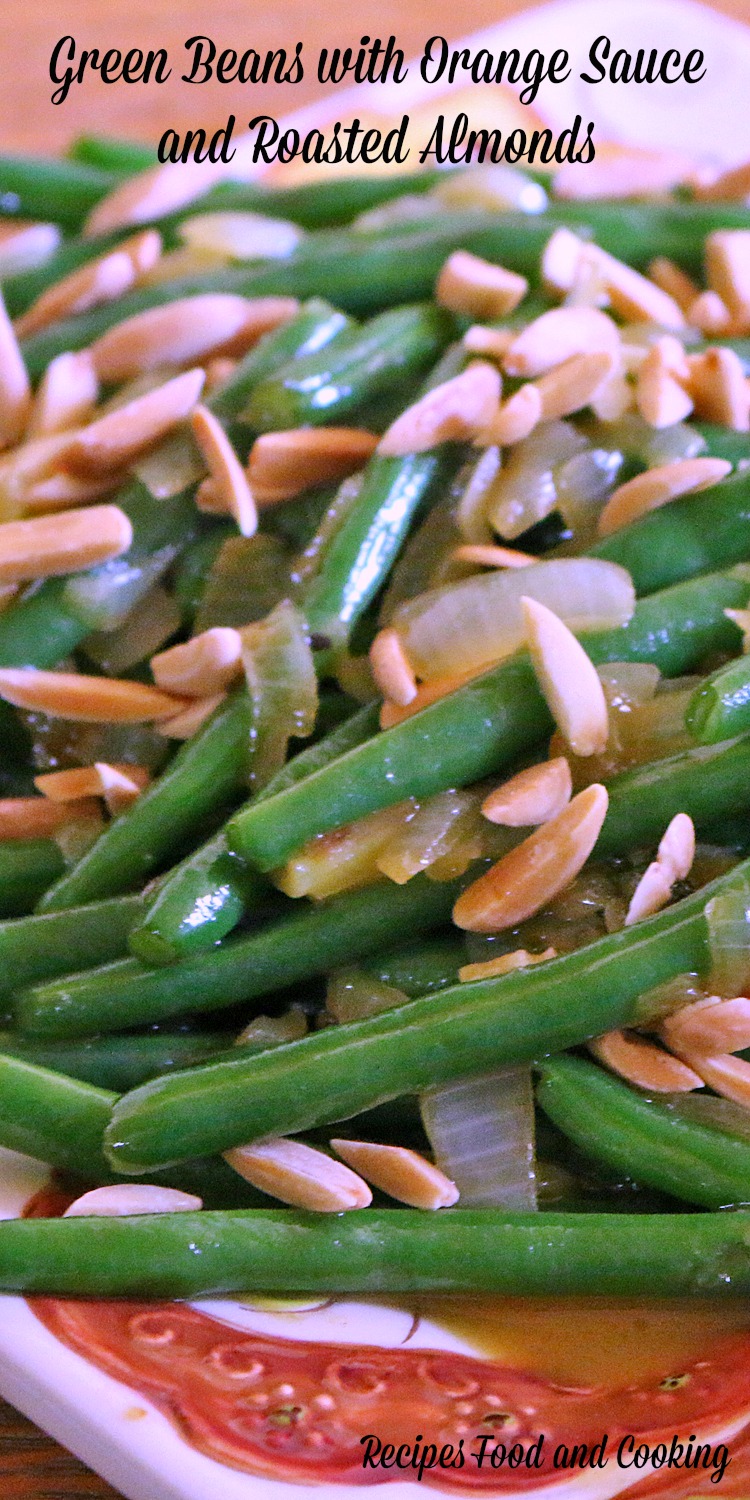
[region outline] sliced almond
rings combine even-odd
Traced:
[[[367,1207],[372,1200],[372,1194],[364,1181],[343,1164],[299,1141],[283,1138],[271,1138],[249,1145],[235,1148],[225,1153],[225,1159],[231,1167],[254,1186],[283,1202],[299,1208],[319,1212],[337,1212]]]
[[[176,645],[152,657],[150,665],[157,686],[165,691],[193,698],[208,697],[224,691],[231,683],[242,675],[242,640],[238,631],[228,627],[212,627],[187,641]]]
[[[428,1210],[436,1210],[454,1205],[460,1199],[457,1187],[439,1168],[415,1151],[394,1145],[362,1142],[336,1138],[330,1141],[331,1148],[364,1179],[390,1196],[413,1207]]]
[[[154,265],[161,255],[162,243],[160,234],[155,229],[149,229],[120,244],[100,257],[87,262],[42,292],[15,324],[16,333],[19,338],[25,338],[62,319],[79,315],[104,304],[117,300],[133,287],[142,275]]]
[[[488,446],[495,444],[501,447],[513,445],[524,440],[536,427],[542,416],[542,397],[536,384],[526,383],[510,396],[499,408],[486,427],[479,432],[476,439],[477,445]]]
[[[32,404],[31,386],[24,361],[13,326],[8,316],[4,300],[0,292],[0,448],[11,447],[20,441],[26,425]]]
[[[177,211],[203,196],[227,171],[226,164],[207,161],[200,163],[191,162],[167,163],[129,177],[96,205],[87,219],[84,232],[87,237],[94,237],[127,227],[150,222]]]
[[[43,774],[34,778],[34,784],[44,797],[55,803],[67,803],[85,797],[103,797],[110,813],[115,814],[136,800],[150,780],[150,774],[147,767],[125,763],[117,765],[101,762],[97,762],[92,765]]]
[[[682,495],[693,493],[711,487],[729,474],[732,466],[728,461],[709,457],[680,460],[645,471],[616,489],[600,514],[598,524],[599,535],[608,535]]]
[[[232,294],[206,293],[183,298],[146,310],[114,326],[91,345],[90,352],[97,374],[102,381],[109,383],[124,381],[168,365],[189,365],[221,350],[232,354],[232,346],[238,339],[247,345],[294,314],[298,305],[294,299],[279,297],[248,299]]]
[[[86,569],[120,555],[131,546],[133,533],[132,524],[123,510],[116,505],[101,505],[82,510],[69,510],[62,514],[0,524],[0,584],[18,583],[39,578],[62,575]]]
[[[695,1071],[704,1083],[721,1096],[729,1099],[746,1108],[750,1108],[750,1064],[742,1058],[731,1055],[707,1055],[699,1050],[688,1048],[680,1051],[684,1063]]]
[[[468,352],[482,358],[493,360],[502,364],[505,354],[516,336],[514,331],[510,329],[497,329],[484,326],[480,324],[474,324],[464,334],[462,342]]]
[[[0,842],[11,840],[23,840],[53,837],[65,822],[71,821],[71,810],[67,807],[57,806],[41,797],[0,798]]]
[[[519,949],[488,960],[465,965],[458,969],[459,982],[468,982],[495,977],[553,959],[557,956],[556,950],[550,947],[540,954],[530,954],[526,949]]]
[[[589,404],[616,367],[615,356],[609,352],[578,354],[556,366],[535,382],[541,403],[541,421],[548,421],[562,418],[580,410]]]
[[[140,1183],[121,1183],[92,1189],[74,1201],[65,1211],[64,1217],[110,1216],[114,1217],[183,1212],[195,1212],[202,1209],[203,1203],[200,1197],[175,1189]]]
[[[732,317],[726,304],[716,292],[709,290],[699,294],[689,306],[686,313],[690,325],[707,336],[720,336],[729,332],[732,327]]]
[[[492,364],[475,360],[459,375],[439,385],[402,413],[388,429],[378,445],[380,454],[399,456],[425,451],[446,441],[469,441],[490,424],[499,404],[501,385],[500,374]]]
[[[391,728],[424,708],[455,691],[477,674],[473,673],[433,679],[427,682],[420,684],[416,695],[408,705],[401,706],[390,700],[384,701],[380,714],[380,726],[383,730]]]
[[[76,428],[91,418],[100,391],[88,350],[60,354],[49,363],[37,390],[27,430],[27,440]]]
[[[734,332],[741,334],[750,330],[750,231],[739,229],[721,229],[708,235],[705,244],[706,275],[710,289],[719,296],[730,312]]]
[[[266,433],[257,438],[250,452],[247,473],[253,496],[261,507],[290,499],[308,489],[344,478],[359,469],[369,458],[378,444],[378,437],[367,430],[343,427],[304,428]]]
[[[648,266],[648,278],[675,301],[683,313],[688,317],[688,310],[700,293],[698,285],[673,261],[665,257],[657,257]]]
[[[558,757],[523,770],[490,793],[482,803],[482,813],[490,822],[510,827],[525,827],[544,823],[557,816],[571,799],[572,779],[568,761],[563,757]]]
[[[630,926],[662,909],[670,900],[674,883],[686,877],[692,865],[695,851],[695,833],[692,821],[688,815],[680,813],[672,819],[660,843],[656,860],[650,864],[641,878],[631,899],[625,919],[624,926]]]
[[[545,312],[528,325],[516,338],[505,355],[505,368],[508,374],[531,377],[541,375],[576,355],[595,353],[608,353],[615,358],[619,355],[620,341],[619,331],[610,317],[596,308],[584,307],[562,307]]]
[[[513,311],[519,304],[528,291],[528,283],[525,277],[497,265],[492,264],[469,252],[458,250],[451,255],[445,263],[437,280],[435,298],[439,304],[456,313],[480,319],[499,318]]]
[[[689,873],[695,856],[695,829],[691,818],[686,813],[678,813],[671,820],[658,846],[657,860],[671,876],[673,882],[685,879]]]
[[[209,479],[212,497],[221,503],[222,510],[234,518],[242,536],[253,536],[258,529],[258,515],[254,497],[243,468],[227,435],[216,417],[207,407],[200,405],[194,409],[191,422],[193,434],[209,469]]]
[[[620,1077],[642,1089],[664,1093],[693,1091],[703,1086],[703,1080],[692,1069],[646,1039],[625,1031],[612,1031],[588,1043],[590,1050],[596,1058]]]
[[[166,738],[185,740],[193,737],[226,697],[224,692],[209,697],[195,699],[179,712],[159,722],[156,726],[158,732]]]
[[[586,242],[569,229],[561,227],[554,231],[547,243],[542,254],[541,265],[541,276],[544,289],[553,294],[564,295],[572,291],[577,282],[581,253],[585,247]]]
[[[453,550],[451,557],[455,562],[474,564],[481,567],[496,568],[519,568],[528,566],[538,562],[538,557],[516,549],[486,544],[474,544],[468,543],[460,545]]]
[[[608,795],[603,785],[593,784],[577,795],[556,818],[543,825],[472,884],[460,895],[453,909],[453,920],[458,927],[471,931],[494,932],[513,927],[533,916],[570,884],[586,862],[598,838],[608,805]]]
[[[637,374],[636,404],[643,417],[651,426],[660,429],[682,420],[692,412],[692,398],[683,385],[689,380],[690,369],[683,347],[673,335],[667,335],[656,340],[640,362]]]
[[[523,596],[521,600],[527,641],[536,676],[558,728],[576,755],[585,756],[602,753],[607,743],[609,728],[607,704],[601,681],[592,662],[574,635],[559,617],[538,601]]]
[[[62,455],[62,463],[76,475],[95,478],[122,468],[161,439],[192,412],[200,396],[204,381],[204,372],[199,368],[182,374],[103,416],[75,435]]]
[[[591,245],[582,250],[581,263],[589,266],[599,277],[614,311],[623,318],[630,321],[646,321],[655,323],[667,329],[683,329],[687,324],[679,304],[668,294],[634,269],[596,246]]]
[[[667,1046],[680,1053],[686,1049],[696,1049],[710,1055],[735,1052],[750,1046],[750,999],[743,997],[721,1000],[717,996],[685,1006],[663,1020],[661,1034]]]
[[[728,348],[715,348],[698,355],[689,356],[690,372],[689,390],[698,416],[738,431],[750,431],[750,402],[742,363],[735,351]]]
[[[64,672],[45,671],[34,668],[0,668],[0,697],[18,707],[84,722],[143,722],[170,717],[185,707],[184,702],[149,685],[125,679],[115,679]]]
[[[114,470],[109,474],[93,479],[83,479],[62,471],[30,483],[23,496],[23,508],[29,517],[39,513],[48,514],[74,509],[111,496],[122,486],[126,476],[124,470]]]
[[[671,898],[673,882],[667,869],[657,861],[653,861],[648,867],[640,879],[631,899],[624,921],[624,926],[631,926],[655,914],[666,906]]]
[[[416,698],[418,690],[415,675],[410,665],[397,631],[390,626],[379,631],[372,644],[369,655],[374,680],[386,700],[401,706],[406,706]]]
[[[694,190],[696,197],[705,201],[721,201],[744,200],[750,195],[750,162],[745,162],[720,174],[709,181],[696,183]]]
[[[212,394],[221,389],[231,380],[237,368],[239,361],[228,356],[217,356],[207,362],[205,368],[206,382],[204,387],[206,394]]]

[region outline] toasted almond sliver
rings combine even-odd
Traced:
[[[62,455],[62,463],[76,475],[97,477],[122,468],[168,433],[172,428],[189,416],[199,398],[204,382],[204,371],[195,368],[178,376],[110,412],[76,434]]]
[[[152,657],[150,665],[157,686],[165,691],[190,697],[207,697],[223,691],[232,682],[242,674],[242,640],[238,631],[229,627],[212,627],[187,641],[176,645]]]
[[[543,825],[472,884],[460,895],[453,909],[453,921],[461,928],[472,931],[496,932],[516,925],[534,915],[570,884],[585,863],[596,842],[607,810],[608,794],[601,784],[593,784],[577,795],[556,818]]]
[[[688,309],[699,295],[699,286],[673,261],[665,257],[657,257],[648,266],[648,278],[675,301],[683,313],[688,314]]]
[[[671,820],[658,846],[657,860],[667,870],[674,882],[685,879],[689,873],[695,856],[695,830],[691,817],[684,813],[678,813]]]
[[[110,812],[118,811],[137,798],[151,778],[147,767],[125,763],[114,765],[102,762],[89,766],[79,767],[43,774],[34,778],[34,784],[41,793],[53,803],[65,803],[85,797],[103,797]]]
[[[194,409],[191,421],[193,434],[209,469],[211,496],[222,505],[222,509],[234,518],[242,535],[251,537],[258,529],[258,515],[254,497],[243,468],[227,435],[216,417],[207,407],[200,405]]]
[[[100,392],[88,350],[62,353],[49,363],[37,390],[26,434],[27,440],[73,429],[90,419]]]
[[[390,728],[461,687],[479,673],[472,673],[450,677],[435,678],[420,685],[416,695],[408,705],[400,706],[391,700],[384,701],[380,715],[380,729]]]
[[[743,997],[725,1000],[711,998],[685,1006],[664,1020],[661,1027],[661,1033],[666,1045],[679,1053],[688,1048],[696,1049],[710,1055],[734,1052],[750,1046],[750,999]]]
[[[13,326],[8,316],[4,300],[0,292],[0,448],[11,447],[19,442],[23,434],[32,404],[31,386],[24,361]]]
[[[398,632],[390,626],[378,632],[370,648],[369,657],[374,679],[385,699],[402,707],[408,705],[416,698],[418,690],[416,679],[405,652]]]
[[[557,757],[521,771],[490,793],[482,803],[482,813],[491,822],[511,827],[524,827],[542,824],[557,816],[571,799],[572,779],[568,761],[563,757]]]
[[[451,554],[453,561],[474,564],[482,567],[497,568],[505,567],[514,569],[528,566],[537,562],[539,558],[516,549],[488,544],[474,544],[468,543],[457,546]]]
[[[459,1192],[455,1185],[439,1168],[415,1151],[394,1145],[362,1142],[336,1138],[330,1141],[331,1148],[351,1167],[374,1186],[394,1198],[416,1208],[435,1210],[452,1206],[459,1200]]]
[[[598,524],[599,535],[608,535],[678,497],[711,487],[729,474],[732,466],[728,461],[709,457],[680,460],[643,472],[616,489],[600,514]]]
[[[191,738],[201,727],[225,698],[226,694],[223,692],[209,697],[196,699],[189,703],[179,713],[162,720],[155,726],[158,732],[166,738],[185,740]]]
[[[576,284],[581,254],[586,242],[569,229],[562,227],[555,230],[548,241],[542,254],[541,265],[541,276],[544,287],[548,292],[563,295],[572,291]]]
[[[206,378],[205,389],[206,394],[212,394],[225,386],[233,376],[240,361],[225,355],[214,357],[207,362],[205,369]]]
[[[695,1071],[705,1084],[721,1096],[729,1099],[745,1107],[750,1109],[750,1063],[742,1058],[727,1054],[719,1055],[706,1055],[699,1049],[688,1048],[679,1050],[684,1063]]]
[[[539,954],[530,954],[526,949],[519,949],[486,961],[467,964],[458,969],[459,982],[468,982],[488,978],[499,977],[504,974],[551,960],[557,956],[556,950],[550,947]]]
[[[673,881],[667,868],[657,861],[652,861],[640,879],[631,899],[624,921],[624,926],[631,926],[655,914],[666,906],[671,898]]]
[[[696,184],[694,188],[695,196],[703,200],[717,200],[722,201],[743,200],[750,196],[750,162],[746,162],[736,167],[731,168],[717,176],[711,181]]]
[[[183,298],[146,310],[114,326],[91,345],[90,352],[98,377],[105,382],[120,382],[168,365],[190,365],[217,351],[233,352],[232,345],[239,339],[246,345],[293,315],[298,305],[294,299],[279,297],[248,299],[234,294],[206,293]]]
[[[624,1031],[612,1031],[590,1042],[589,1047],[594,1056],[619,1076],[641,1088],[656,1092],[688,1092],[702,1087],[702,1080],[696,1072],[646,1039]]]
[[[573,752],[580,757],[601,753],[606,745],[609,731],[608,710],[601,681],[591,660],[574,635],[559,617],[538,601],[523,596],[521,600],[527,641],[536,676],[557,725]]]
[[[508,374],[531,377],[541,375],[576,355],[594,353],[608,353],[617,358],[620,347],[619,330],[609,316],[595,308],[585,307],[563,307],[550,310],[542,314],[526,327],[516,338],[505,356],[504,367]]]
[[[526,278],[500,266],[494,265],[467,251],[458,250],[451,255],[445,263],[438,278],[435,291],[436,302],[454,312],[481,319],[499,318],[513,311],[529,290]]]
[[[743,640],[742,650],[744,654],[750,653],[750,610],[746,609],[736,609],[726,608],[723,612],[737,627],[742,632]]]
[[[750,431],[750,402],[742,363],[735,351],[728,348],[715,348],[698,355],[689,356],[690,373],[689,390],[698,416],[738,431]]]
[[[654,322],[667,329],[683,329],[687,322],[677,302],[667,293],[631,267],[594,245],[588,245],[582,252],[581,260],[598,274],[614,311],[626,320]]]
[[[192,162],[167,163],[129,178],[96,204],[86,222],[84,233],[88,237],[95,237],[121,228],[150,222],[182,208],[204,195],[228,171],[224,163]]]
[[[512,329],[495,329],[478,324],[474,324],[464,334],[462,342],[467,351],[479,357],[497,361],[502,364],[505,355],[516,335]]]
[[[111,1216],[115,1217],[180,1212],[194,1212],[202,1209],[203,1203],[200,1197],[175,1189],[137,1182],[116,1184],[92,1189],[74,1201],[65,1212],[64,1217]]]
[[[715,291],[709,290],[699,294],[689,306],[686,313],[690,325],[708,336],[720,336],[729,332],[732,327],[732,318],[728,308],[722,299]]]
[[[473,361],[461,374],[439,385],[402,413],[388,429],[379,443],[377,451],[384,455],[402,456],[427,450],[443,442],[470,440],[489,425],[498,407],[501,388],[500,374],[494,366],[484,361]]]
[[[541,421],[548,421],[564,417],[580,410],[589,403],[616,367],[614,356],[609,352],[578,354],[553,368],[535,382],[541,403]]]
[[[281,1201],[302,1209],[320,1212],[337,1212],[367,1207],[372,1200],[372,1194],[364,1181],[343,1164],[299,1141],[276,1137],[235,1148],[225,1153],[225,1159],[232,1168],[253,1185]]]
[[[710,289],[720,297],[730,313],[734,331],[741,334],[750,330],[750,231],[739,229],[716,230],[707,236],[705,247],[706,275]]]
[[[185,707],[184,702],[149,685],[125,679],[115,679],[65,672],[44,671],[33,668],[0,668],[0,697],[17,706],[83,722],[143,722],[170,717]]]
[[[692,409],[692,398],[683,385],[689,379],[690,369],[683,347],[673,335],[667,335],[658,339],[640,362],[637,374],[636,405],[644,418],[654,428],[661,429],[685,418]]]
[[[363,429],[340,427],[294,429],[263,434],[257,438],[250,453],[247,473],[253,496],[261,507],[290,499],[310,488],[344,478],[361,467],[371,455],[378,443],[378,436]]]
[[[53,517],[41,516],[31,519],[0,524],[0,584],[18,583],[44,577],[57,576],[86,569],[120,555],[131,546],[133,533],[132,524],[123,510],[115,505],[100,505],[81,510],[70,510]]]
[[[536,384],[526,383],[510,396],[493,416],[488,425],[479,432],[476,439],[477,445],[488,446],[495,444],[502,446],[511,446],[524,440],[536,427],[542,416],[542,397]]]
[[[45,290],[14,324],[18,338],[25,338],[64,318],[75,316],[117,299],[133,287],[140,277],[152,267],[160,257],[162,246],[161,235],[155,229],[148,229],[118,245],[103,255],[87,262]]]
[[[65,822],[70,822],[71,809],[57,806],[41,797],[33,797],[0,799],[0,842],[11,840],[22,840],[52,837]]]
[[[123,470],[116,470],[95,479],[83,479],[62,471],[31,483],[23,494],[23,508],[29,518],[39,513],[46,514],[74,509],[111,496],[120,488],[125,477]]]

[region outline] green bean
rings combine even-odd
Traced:
[[[0,210],[4,216],[58,222],[66,231],[76,231],[97,202],[119,182],[118,176],[84,164],[57,158],[2,155],[0,159]]]
[[[248,753],[251,715],[248,696],[242,688],[222,702],[197,734],[185,742],[166,769],[125,812],[116,818],[77,864],[48,891],[40,905],[41,912],[58,911],[82,903],[126,892],[141,884],[170,859],[177,837],[186,838],[200,830],[203,820],[240,791]]]
[[[652,258],[658,255],[672,258],[688,271],[702,275],[705,238],[715,229],[750,228],[750,214],[745,204],[734,202],[697,203],[670,199],[642,203],[600,200],[595,202],[588,200],[565,202],[553,199],[550,211],[554,217],[572,227],[583,226],[601,247],[639,269],[645,269]]]
[[[142,908],[140,896],[126,896],[75,907],[65,911],[24,917],[0,923],[0,993],[9,993],[20,986],[81,969],[87,965],[96,966],[121,956],[126,950],[128,931]]]
[[[415,947],[408,947],[381,954],[372,959],[365,959],[360,966],[365,973],[401,991],[411,998],[443,989],[457,982],[458,969],[468,961],[463,938],[454,932]]]
[[[112,1217],[8,1220],[0,1224],[0,1291],[35,1295],[172,1299],[250,1293],[337,1294],[489,1291],[507,1296],[569,1296],[642,1296],[645,1284],[651,1297],[747,1296],[750,1286],[750,1214],[618,1215],[541,1212],[530,1214],[454,1209],[431,1215],[416,1210],[373,1209],[364,1214],[306,1215],[283,1210],[163,1214],[124,1219]]]
[[[351,319],[320,298],[312,297],[300,307],[296,316],[259,340],[238,365],[228,382],[208,397],[207,405],[222,422],[238,417],[257,384],[270,377],[289,361],[315,359],[319,362],[325,357],[324,352],[345,343],[357,330]]]
[[[233,1037],[225,1032],[161,1031],[137,1035],[86,1038],[79,1041],[47,1044],[22,1037],[12,1032],[0,1032],[0,1053],[118,1094],[129,1090],[152,1078],[178,1068],[192,1066],[226,1050]]]
[[[131,931],[129,945],[134,955],[149,964],[169,963],[212,947],[238,924],[250,904],[269,894],[266,882],[228,850],[225,831],[221,831],[191,855],[168,876]],[[264,788],[260,796],[268,796],[273,790],[294,784],[353,745],[360,743],[377,729],[377,708],[368,707],[340,725],[324,738],[296,755]]]
[[[191,624],[200,605],[208,576],[219,552],[227,539],[237,535],[237,527],[233,521],[224,521],[217,519],[209,528],[201,533],[185,550],[176,564],[172,585],[173,592],[182,613]]]
[[[599,855],[622,854],[628,849],[656,844],[670,820],[677,812],[690,815],[700,833],[709,830],[712,824],[731,815],[740,815],[750,809],[750,735],[735,741],[692,748],[667,758],[625,771],[608,782],[609,806],[596,848]]]
[[[60,876],[65,867],[62,854],[56,842],[51,839],[38,838],[26,840],[12,840],[0,843],[0,918],[23,916],[32,911],[39,898]]]
[[[746,432],[739,432],[730,428],[716,424],[691,421],[690,427],[700,433],[706,445],[705,451],[712,456],[726,459],[735,465],[750,457],[750,434]]]
[[[703,1207],[715,1209],[750,1204],[750,1144],[674,1116],[598,1066],[579,1057],[563,1056],[550,1058],[542,1065],[536,1100],[559,1129],[582,1151],[644,1184]]]
[[[701,683],[690,699],[685,718],[686,728],[701,745],[710,745],[746,731],[750,726],[750,661],[743,655],[719,669]]]
[[[276,868],[309,838],[411,796],[423,798],[448,788],[467,784],[497,771],[551,730],[551,719],[526,653],[519,653],[393,728],[383,732],[310,776],[305,783],[246,806],[229,821],[228,842],[239,854],[265,871]],[[730,601],[746,601],[750,585],[739,578],[717,574],[691,581],[639,602],[627,627],[584,638],[587,651],[595,661],[622,660],[652,661],[670,676],[684,672],[708,650],[736,639],[736,629],[723,615]]]
[[[262,432],[323,423],[350,422],[360,417],[366,403],[406,379],[418,378],[438,357],[454,330],[454,319],[432,304],[391,309],[335,341],[324,359],[316,353],[295,360],[255,386],[242,418],[255,431]]]
[[[51,256],[41,264],[4,278],[2,282],[2,292],[8,313],[13,318],[20,317],[45,290],[116,244],[123,236],[119,234],[112,234],[95,240],[79,238],[63,240]]]
[[[141,143],[107,136],[85,133],[76,137],[67,151],[67,159],[111,173],[130,175],[147,169],[158,164],[158,155],[155,149]]]
[[[202,955],[173,966],[145,969],[134,959],[126,959],[92,971],[26,989],[16,997],[15,1020],[21,1032],[42,1037],[76,1037],[146,1024],[191,1012],[211,1011],[256,998],[365,956],[401,938],[407,940],[446,924],[457,894],[457,883],[439,884],[420,876],[401,889],[389,881],[314,904],[294,903],[288,915],[260,929],[242,935]]]
[[[657,1002],[647,993],[678,974],[707,971],[710,964],[705,905],[717,892],[741,888],[749,869],[748,862],[694,894],[634,928],[621,930],[563,957],[500,977],[450,987],[365,1020],[324,1029],[273,1052],[197,1068],[144,1085],[118,1102],[106,1134],[105,1151],[118,1170],[137,1174],[191,1155],[218,1151],[267,1135],[295,1133],[355,1114],[387,1100],[492,1069],[529,1062],[611,1030],[652,1021]],[[19,1017],[29,1029],[48,1030],[53,1004],[65,1004],[66,995],[47,986],[48,1015],[32,1004],[45,990],[29,991],[18,1000]],[[100,986],[99,1010],[107,1003],[107,988]]]
[[[740,472],[702,492],[681,497],[641,518],[594,545],[589,554],[618,563],[630,572],[639,595],[648,594],[700,573],[738,563],[750,556],[750,475]]]

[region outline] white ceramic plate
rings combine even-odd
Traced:
[[[574,64],[568,83],[543,87],[536,105],[554,127],[563,128],[577,112],[596,121],[597,137],[677,147],[729,164],[750,158],[750,117],[745,88],[750,64],[750,30],[688,0],[611,0],[605,10],[599,0],[561,0],[477,34],[462,45],[541,47],[549,54],[555,47],[566,46]],[[53,1337],[21,1298],[0,1298],[0,1394],[101,1474],[130,1500],[287,1500],[307,1489],[229,1469],[193,1449],[163,1414],[134,1390],[105,1374]],[[410,1329],[411,1314],[355,1303],[294,1315],[261,1313],[229,1302],[202,1307],[221,1322],[250,1331],[333,1342],[399,1346]],[[615,47],[675,47],[684,53],[699,45],[706,56],[706,78],[698,85],[624,87],[583,84],[578,76],[592,42],[605,28]],[[332,93],[323,101],[289,117],[290,122],[309,129],[366,104],[368,91],[374,108],[401,112],[439,94],[412,69],[406,84]],[[45,1180],[45,1169],[13,1153],[0,1151],[0,1217],[14,1217]],[[590,1482],[591,1476],[562,1479],[543,1488],[544,1496],[586,1496],[600,1500],[625,1492],[632,1481],[624,1471],[610,1468]],[[410,1345],[471,1353],[478,1351],[424,1319]],[[362,1488],[337,1485],[314,1489],[332,1500],[353,1500]],[[417,1486],[398,1482],[389,1486],[389,1500],[413,1500]],[[445,25],[436,15],[435,30]]]

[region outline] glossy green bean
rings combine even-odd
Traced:
[[[552,1121],[581,1151],[642,1183],[703,1207],[716,1209],[750,1204],[750,1144],[669,1114],[665,1109],[591,1062],[575,1056],[552,1057],[542,1065],[536,1100]]]
[[[80,1218],[11,1220],[0,1224],[0,1291],[88,1297],[186,1298],[237,1293],[325,1293],[492,1292],[508,1296],[569,1296],[641,1296],[646,1283],[650,1297],[747,1296],[750,1286],[750,1214],[631,1215],[534,1213],[526,1214],[454,1209],[431,1215],[412,1210],[374,1209],[365,1214],[303,1215],[288,1211],[148,1215],[130,1219]]]
[[[258,384],[268,379],[289,361],[314,359],[319,364],[335,348],[356,335],[356,326],[347,316],[320,298],[313,297],[303,303],[295,317],[262,337],[241,361],[226,384],[208,397],[207,405],[223,423],[238,417]]]
[[[648,594],[695,575],[744,561],[750,554],[750,475],[740,471],[707,490],[678,498],[614,533],[591,547],[590,555],[619,563],[630,572],[639,595]]]
[[[742,655],[716,671],[697,687],[688,704],[685,719],[686,728],[701,745],[710,745],[746,731],[750,726],[750,662],[747,656]]]
[[[57,158],[3,155],[0,159],[0,208],[4,216],[57,222],[67,231],[77,231],[92,208],[119,180],[117,175],[83,163]]]
[[[134,141],[88,133],[84,133],[76,137],[66,152],[67,159],[111,173],[130,175],[147,169],[158,164],[158,154],[154,148]]]
[[[47,1044],[22,1037],[13,1032],[0,1032],[0,1053],[117,1094],[125,1092],[153,1078],[178,1068],[196,1065],[226,1050],[233,1038],[230,1032],[158,1031],[137,1035],[94,1037],[78,1041]]]
[[[122,896],[59,912],[28,916],[0,923],[0,993],[7,994],[23,985],[108,962],[122,955],[126,950],[128,932],[143,907],[139,896]]]
[[[270,799],[249,804],[230,820],[228,835],[231,847],[262,870],[274,869],[309,838],[411,796],[426,797],[450,787],[464,785],[497,771],[551,730],[551,718],[526,653],[519,653],[393,728],[382,733],[316,772],[302,787],[291,787]],[[736,639],[736,630],[723,614],[731,602],[748,599],[750,583],[727,575],[711,575],[675,587],[639,602],[627,627],[584,638],[587,651],[596,662],[619,660],[652,661],[669,676],[684,672],[709,650]]]
[[[60,848],[53,839],[40,839],[0,841],[0,918],[21,917],[32,911],[37,901],[61,875],[65,866]]]
[[[23,1033],[44,1037],[76,1037],[150,1023],[192,1012],[211,1011],[251,1000],[363,957],[401,938],[407,940],[446,924],[457,893],[456,883],[438,884],[419,876],[402,889],[388,882],[339,896],[317,904],[293,903],[288,915],[260,929],[242,935],[205,954],[172,966],[146,970],[134,959],[125,959],[85,974],[66,976],[62,981],[28,988],[15,997],[15,1022]]]
[[[105,1148],[111,1163],[120,1170],[137,1174],[191,1155],[217,1151],[266,1135],[295,1133],[362,1111],[386,1100],[492,1069],[530,1062],[616,1028],[652,1021],[655,1002],[647,992],[680,973],[706,971],[710,962],[704,906],[719,891],[733,889],[747,877],[748,863],[633,929],[623,929],[569,955],[497,978],[460,984],[368,1019],[324,1029],[266,1055],[196,1068],[143,1086],[118,1102],[107,1132]],[[28,991],[18,1004],[24,1010],[34,992]],[[26,1019],[39,1026],[39,1011]]]
[[[625,771],[608,782],[609,806],[596,848],[600,855],[620,855],[628,849],[656,845],[671,818],[678,812],[688,813],[701,834],[722,819],[740,815],[750,809],[750,735],[736,741],[692,748],[667,758]]]

